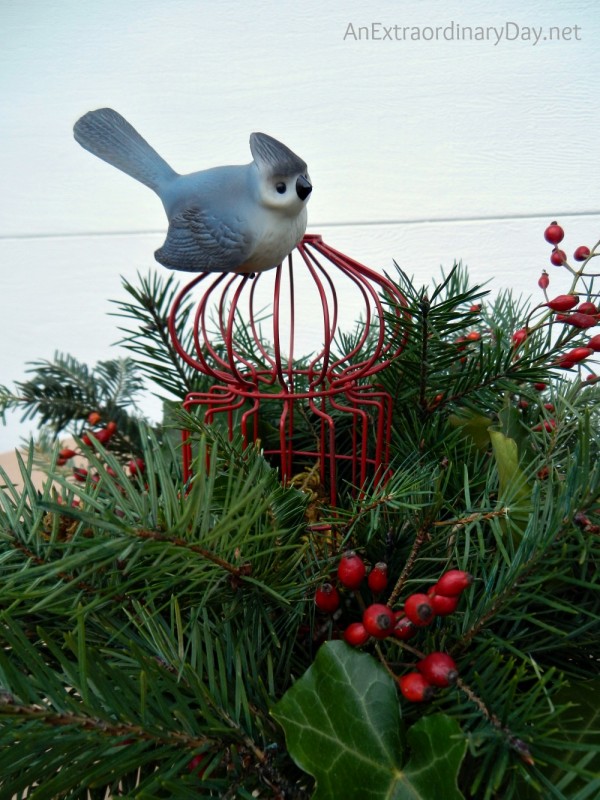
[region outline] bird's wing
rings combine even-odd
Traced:
[[[156,261],[171,269],[195,272],[223,272],[234,271],[242,265],[248,256],[251,244],[250,236],[243,233],[243,223],[240,219],[238,229],[232,228],[205,210],[192,207],[182,211],[171,218],[166,239],[162,247],[155,252]]]

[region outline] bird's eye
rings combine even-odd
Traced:
[[[285,193],[287,188],[285,183],[283,182],[278,182],[275,187],[277,192],[280,194],[284,194]]]

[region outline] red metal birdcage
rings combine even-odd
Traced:
[[[252,276],[238,273],[200,273],[176,296],[169,318],[170,334],[176,351],[185,362],[213,381],[208,391],[188,393],[183,408],[201,412],[205,422],[224,421],[230,438],[239,430],[245,445],[259,440],[265,457],[278,465],[284,483],[301,471],[316,470],[331,504],[335,506],[339,472],[355,488],[360,488],[370,479],[377,482],[387,478],[390,453],[392,399],[374,378],[405,346],[405,329],[402,323],[406,301],[392,281],[325,244],[319,235],[307,235],[279,267]],[[353,338],[340,333],[340,302],[356,318],[363,316]],[[193,477],[190,434],[184,432],[183,461],[185,481]],[[188,303],[196,304],[191,331],[183,331],[177,316]],[[318,342],[308,357],[296,358],[298,341],[305,346],[310,340]],[[307,445],[306,430],[312,433],[313,441]],[[338,354],[346,342],[349,351]],[[201,294],[197,300],[194,293],[200,288]]]

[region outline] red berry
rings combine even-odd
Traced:
[[[406,615],[413,624],[419,627],[428,625],[433,621],[435,614],[430,598],[426,594],[420,593],[414,593],[407,598],[404,605],[404,611]]]
[[[363,580],[366,572],[366,569],[363,560],[353,551],[346,551],[342,556],[338,566],[337,575],[341,584],[347,588],[355,590],[359,587]]]
[[[516,347],[522,344],[526,339],[528,334],[526,329],[522,328],[514,332],[512,338],[513,345]]]
[[[139,473],[143,473],[145,471],[146,467],[145,463],[143,459],[138,457],[139,458],[131,459],[128,463],[128,467],[131,475],[135,475]]]
[[[563,357],[568,361],[572,363],[577,363],[584,360],[593,354],[594,350],[589,347],[576,347],[566,352]]]
[[[367,579],[370,590],[375,594],[379,594],[385,590],[388,582],[387,573],[387,565],[383,562],[378,562],[372,569],[369,574]]]
[[[73,475],[75,479],[80,482],[85,482],[87,478],[88,472],[85,468],[73,468]]]
[[[429,683],[435,686],[442,687],[446,687],[455,682],[458,677],[458,671],[454,661],[448,654],[441,652],[433,652],[417,663],[417,668]]]
[[[600,334],[598,334],[590,339],[587,344],[588,347],[597,352],[599,352],[600,350]]]
[[[562,250],[555,248],[552,252],[550,258],[551,263],[556,266],[560,266],[567,261],[566,253]]]
[[[555,364],[557,367],[565,369],[570,369],[574,366],[574,362],[570,360],[563,356],[556,361]]]
[[[545,229],[544,233],[544,237],[548,243],[556,245],[561,242],[564,237],[564,231],[562,227],[558,225],[556,221],[552,221],[550,225]]]
[[[379,603],[373,603],[364,610],[362,622],[369,634],[379,639],[383,639],[392,633],[395,622],[394,612],[387,606]]]
[[[64,459],[65,461],[70,459],[76,455],[76,451],[73,450],[69,448],[64,448],[59,451],[59,457],[60,459]]]
[[[549,284],[549,278],[548,273],[544,269],[538,281],[538,286],[542,289],[544,290],[548,288]]]
[[[316,589],[314,600],[315,604],[319,610],[325,613],[332,613],[336,611],[340,604],[340,598],[338,590],[330,583],[324,583]]]
[[[545,305],[552,310],[562,312],[568,311],[575,307],[578,303],[580,299],[575,295],[569,294],[567,295],[560,295],[547,302]]]
[[[205,772],[206,767],[200,767],[205,758],[206,754],[198,754],[191,759],[187,766],[188,770],[195,773],[198,777],[202,778]]]
[[[533,384],[534,388],[539,391],[543,391],[547,388],[547,384],[543,382],[537,382]]]
[[[108,430],[107,428],[103,428],[96,431],[93,431],[92,434],[97,441],[101,444],[106,444],[110,439],[112,434]]]
[[[396,616],[396,619],[392,633],[394,637],[404,641],[408,640],[416,635],[418,628],[405,616],[403,612],[399,612]]]
[[[446,616],[455,611],[459,601],[459,595],[453,596],[446,596],[435,593],[433,593],[430,598],[435,614],[439,616]]]
[[[430,700],[435,691],[433,687],[420,672],[411,672],[398,678],[399,687],[401,692],[406,699],[412,702],[422,702]]]
[[[361,622],[353,622],[347,626],[344,632],[344,640],[352,646],[359,647],[365,644],[370,639],[370,634]]]
[[[87,421],[89,425],[94,426],[101,420],[101,415],[96,411],[92,411],[88,416],[88,417]]]
[[[475,304],[472,304],[468,310],[475,313],[481,311],[482,305],[479,303]]]
[[[465,339],[468,341],[479,341],[481,338],[481,333],[477,331],[471,331],[466,335]]]
[[[438,581],[435,587],[436,594],[453,597],[461,594],[473,581],[473,576],[465,571],[456,569],[452,569],[445,572]]]
[[[539,431],[544,430],[548,432],[552,431],[556,428],[556,424],[557,424],[555,419],[551,418],[542,422],[544,423],[539,423],[532,427],[532,431]]]
[[[598,323],[598,319],[590,313],[582,313],[579,311],[575,311],[568,314],[556,314],[554,318],[556,322],[563,322],[564,324],[568,324],[580,329],[585,329],[596,326]]]
[[[555,411],[555,407],[553,403],[548,402],[543,404],[543,407],[547,410],[552,412]]]
[[[113,435],[117,428],[117,424],[113,421],[111,421],[103,428],[93,432],[94,437],[102,444],[106,444]]]
[[[576,310],[584,314],[595,315],[599,312],[596,306],[593,302],[587,301],[586,302],[580,303]]]
[[[579,261],[585,261],[590,255],[590,248],[584,245],[581,245],[575,250],[574,255],[574,260]]]

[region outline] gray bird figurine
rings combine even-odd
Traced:
[[[215,167],[185,175],[178,174],[167,163],[119,113],[108,108],[88,112],[74,125],[74,137],[82,147],[151,188],[161,199],[169,221],[167,237],[162,247],[155,252],[155,259],[167,268],[195,272],[233,272],[252,273],[278,266],[303,237],[307,222],[306,205],[312,189],[305,162],[279,141],[263,133],[252,133],[250,137],[251,164]]]

